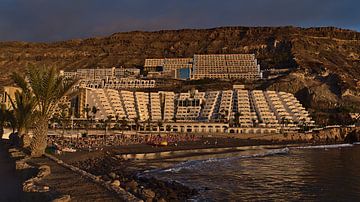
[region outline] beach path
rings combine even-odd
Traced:
[[[100,185],[96,184],[89,180],[70,170],[59,165],[53,161],[45,157],[42,158],[34,159],[30,162],[40,165],[47,165],[51,167],[51,175],[44,178],[41,182],[49,186],[53,190],[59,194],[64,195],[71,195],[71,201],[119,201],[119,199],[116,195]]]
[[[10,158],[7,151],[5,146],[1,143],[0,144],[0,201],[6,202],[9,201],[21,201],[23,196],[21,179],[15,169],[15,164]]]

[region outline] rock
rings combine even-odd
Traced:
[[[119,180],[114,180],[111,184],[112,186],[119,187],[121,184]]]
[[[46,177],[47,176],[51,174],[51,170],[49,166],[45,165],[43,165],[39,167],[39,171],[40,169],[38,176],[40,178]]]
[[[137,189],[138,183],[134,180],[129,181],[131,182],[126,183],[126,189],[128,190],[135,191]]]
[[[70,195],[64,195],[59,198],[53,200],[52,202],[70,202],[71,200],[71,199]]]
[[[355,130],[351,132],[345,137],[345,142],[349,143],[360,142],[360,132],[359,130]]]
[[[116,174],[114,172],[110,172],[112,173],[109,173],[109,177],[112,179],[116,179]]]
[[[108,181],[111,180],[110,177],[106,176],[108,175],[103,175],[102,178],[104,181]]]
[[[21,160],[20,161],[16,161],[15,165],[16,169],[17,170],[21,170],[26,169],[32,167],[30,166],[25,162]]]
[[[154,192],[150,189],[143,189],[141,192],[141,194],[145,197],[143,198],[149,199],[153,199],[155,196],[156,195],[155,192]]]
[[[167,201],[163,198],[161,198],[156,201],[158,202],[165,202]]]
[[[93,179],[97,182],[100,182],[101,180],[101,176],[95,176],[95,179]]]

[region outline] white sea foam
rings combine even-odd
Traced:
[[[212,163],[223,162],[224,162],[237,159],[246,158],[264,157],[267,156],[282,154],[288,154],[290,150],[286,147],[287,148],[275,149],[267,150],[263,150],[256,154],[246,155],[237,156],[225,158],[213,158],[202,160],[196,160],[183,162],[178,164],[173,167],[166,169],[161,170],[157,169],[156,170],[148,171],[147,173],[152,172],[150,173],[159,172],[178,172],[184,169],[190,169],[197,168],[200,166]]]
[[[323,149],[338,148],[347,147],[351,147],[354,145],[352,144],[334,144],[332,145],[323,145],[307,146],[293,147],[290,149]]]

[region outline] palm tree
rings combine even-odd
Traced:
[[[125,117],[121,117],[123,118],[120,120],[120,127],[122,131],[122,135],[125,128],[126,129],[128,126],[128,121]]]
[[[5,105],[2,104],[0,107],[0,142],[2,139],[2,137],[4,133],[4,127],[6,120],[6,112]]]
[[[36,101],[34,97],[30,94],[23,92],[16,91],[15,94],[15,100],[13,100],[9,95],[9,99],[11,103],[13,110],[13,115],[16,122],[17,129],[18,133],[18,137],[20,141],[20,146],[23,147],[29,147],[30,145],[30,138],[28,134],[28,131],[33,122],[35,115],[34,111],[36,106]]]
[[[64,77],[58,75],[58,71],[53,67],[45,67],[41,68],[37,67],[32,67],[27,71],[26,78],[20,74],[14,73],[12,77],[15,82],[25,93],[31,92],[34,96],[36,101],[36,105],[38,110],[38,114],[34,130],[34,135],[30,144],[31,156],[36,157],[42,156],[44,153],[47,145],[48,123],[49,119],[52,114],[54,109],[61,98],[68,93],[68,92],[75,83],[75,81],[64,80]]]
[[[160,136],[161,127],[163,126],[163,124],[162,120],[158,120],[157,124],[158,128],[158,132]]]
[[[99,109],[95,106],[93,106],[91,110],[92,113],[95,119],[95,117]]]
[[[96,115],[99,110],[96,106],[93,106],[91,110],[91,111],[93,115],[92,117],[94,122],[96,119]]]
[[[58,107],[59,107],[61,111],[60,112],[59,119],[62,129],[62,137],[64,137],[66,127],[71,123],[69,123],[70,121],[69,113],[70,115],[69,110],[70,110],[67,104],[59,104]]]
[[[240,122],[239,117],[240,119],[241,113],[240,112],[236,112],[234,115],[234,123],[236,127],[239,127],[240,126]]]
[[[105,129],[105,135],[106,137],[107,133],[108,126],[111,126],[111,124],[113,117],[112,115],[108,115],[106,120],[104,121]]]
[[[85,114],[86,116],[86,120],[85,124],[86,134],[90,133],[89,132],[89,128],[88,130],[90,122],[90,117],[89,113],[91,109],[90,108],[88,103],[84,109]]]
[[[12,132],[9,137],[10,141],[13,145],[18,145],[18,137],[15,133],[15,132],[17,128],[17,123],[16,118],[14,114],[13,110],[6,110],[5,113],[5,118],[7,122],[8,126],[12,128]]]
[[[140,125],[139,123],[139,119],[140,118],[136,117],[134,119],[135,125],[135,129],[136,135],[136,137],[138,133],[138,129]]]

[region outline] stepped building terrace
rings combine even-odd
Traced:
[[[145,130],[154,129],[164,131],[195,132],[228,132],[247,133],[256,131],[277,133],[283,130],[290,131],[294,131],[298,130],[304,125],[309,126],[315,124],[306,110],[292,94],[283,92],[239,89],[201,92],[194,90],[187,92],[179,93],[159,91],[160,92],[134,92],[125,90],[107,89],[83,88],[80,92],[78,97],[79,105],[78,112],[81,118],[87,118],[84,109],[86,106],[92,108],[93,106],[100,110],[95,115],[95,120],[105,120],[110,117],[113,121],[124,119],[134,123],[135,120],[141,123],[139,127]]]
[[[237,79],[256,80],[262,78],[262,74],[260,70],[260,66],[257,61],[254,54],[197,54],[192,58],[175,58],[153,59],[146,59],[144,67],[145,70],[151,72],[156,72],[160,71],[165,73],[168,72],[175,72],[172,74],[175,78],[190,79],[215,78],[224,79]],[[183,74],[184,70],[188,70],[189,73]]]

